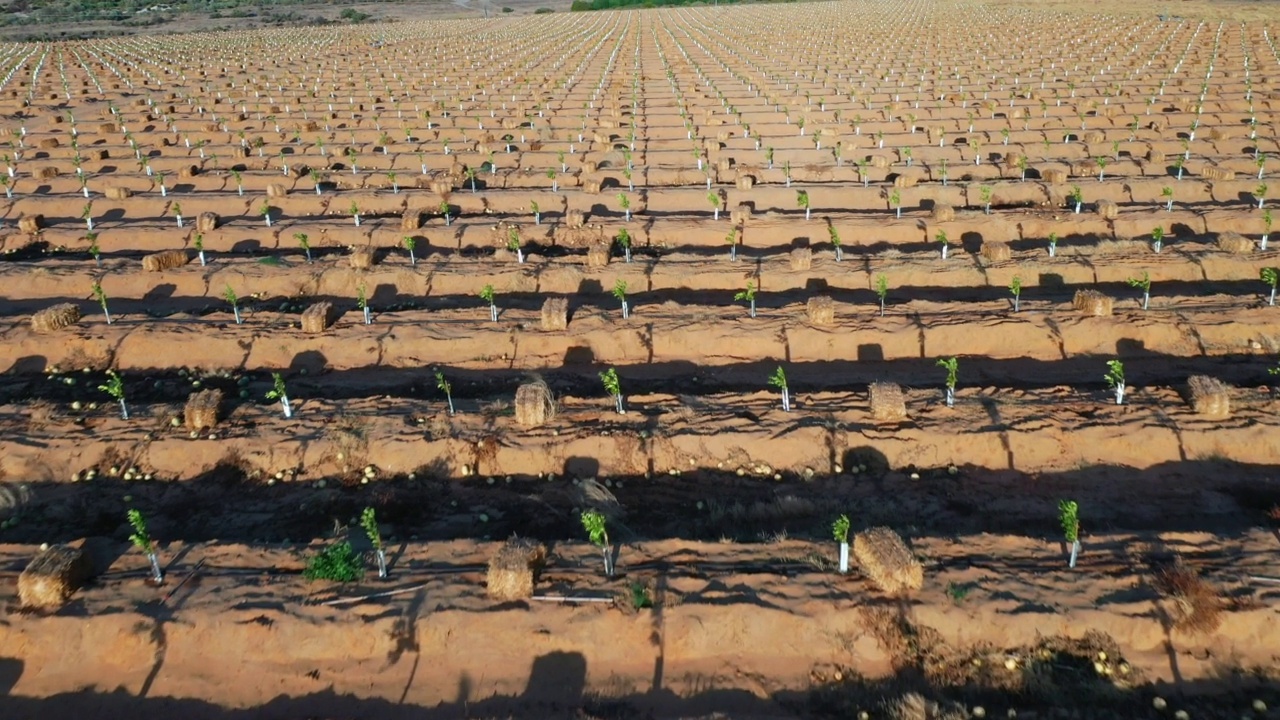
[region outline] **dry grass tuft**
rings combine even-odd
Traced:
[[[31,322],[33,330],[38,333],[44,333],[57,331],[76,323],[82,317],[79,308],[72,303],[61,303],[39,311],[32,315]]]
[[[811,269],[812,263],[812,250],[808,247],[796,247],[790,253],[790,266],[793,271],[807,271]]]
[[[945,708],[937,703],[929,700],[917,693],[910,692],[886,704],[887,717],[891,720],[964,720],[968,719],[968,714],[962,710],[953,707]]]
[[[375,262],[375,255],[374,248],[367,247],[352,247],[350,252],[349,259],[350,264],[353,269],[363,270],[371,268]]]
[[[544,380],[537,378],[518,387],[515,398],[515,415],[517,423],[521,426],[526,428],[537,427],[554,418],[557,408],[556,403],[550,389]]]
[[[907,417],[904,395],[899,385],[895,383],[879,381],[872,383],[869,388],[869,396],[871,415],[876,421],[901,421]]]
[[[1007,243],[994,241],[987,241],[983,240],[980,253],[985,260],[990,263],[1008,261],[1012,256],[1010,247]]]
[[[36,556],[20,575],[18,582],[18,593],[22,607],[48,611],[60,609],[75,591],[87,580],[90,574],[90,567],[87,559],[81,549],[60,545],[54,545]]]
[[[1194,375],[1188,378],[1188,393],[1191,406],[1197,414],[1218,418],[1226,418],[1230,413],[1229,387],[1215,378],[1203,375]]]
[[[148,272],[157,272],[184,266],[189,262],[189,256],[185,250],[175,249],[155,253],[144,256],[142,261],[143,269]]]
[[[546,561],[546,548],[542,544],[528,539],[512,538],[503,544],[489,560],[486,580],[488,596],[503,603],[529,598],[533,595],[536,575]]]
[[[1114,220],[1118,217],[1119,207],[1115,202],[1109,200],[1104,199],[1097,201],[1096,206],[1097,213],[1103,218],[1109,220]]]
[[[1187,566],[1179,560],[1157,571],[1155,579],[1156,589],[1172,602],[1171,619],[1175,627],[1194,633],[1210,633],[1220,625],[1223,600],[1219,590],[1201,577],[1194,569]]]
[[[923,581],[923,568],[896,532],[886,527],[876,527],[855,535],[852,547],[852,552],[866,576],[885,593],[895,595],[905,591],[919,589]]]
[[[1073,299],[1073,305],[1076,310],[1087,316],[1110,316],[1112,312],[1113,300],[1100,292],[1086,289],[1077,291]]]
[[[184,409],[184,417],[185,425],[188,430],[197,431],[214,428],[217,424],[219,411],[223,397],[222,391],[217,389],[206,389],[190,395]]]
[[[544,331],[566,330],[568,319],[568,303],[566,298],[548,298],[544,303],[541,310],[541,326]]]
[[[834,324],[834,311],[835,307],[833,299],[828,296],[816,296],[808,299],[806,306],[807,315],[811,324],[822,326],[829,326]]]
[[[607,241],[599,241],[589,244],[587,251],[587,266],[593,268],[599,268],[607,266],[610,260],[611,250],[611,243]]]
[[[1228,231],[1219,235],[1217,239],[1217,246],[1223,251],[1230,254],[1248,254],[1252,253],[1255,247],[1255,242],[1238,233]]]
[[[938,203],[933,206],[931,212],[931,216],[934,221],[939,222],[945,222],[955,220],[955,210],[951,205]]]
[[[300,319],[302,330],[309,333],[322,333],[328,328],[333,318],[333,305],[328,302],[319,302],[310,306],[301,314]]]

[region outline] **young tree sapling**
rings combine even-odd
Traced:
[[[197,252],[199,261],[202,267],[206,266],[206,262],[203,233],[196,233],[193,239],[193,247]]]
[[[1108,370],[1104,378],[1110,388],[1114,391],[1116,403],[1118,405],[1123,403],[1126,387],[1123,365],[1119,359],[1107,361],[1107,366]]]
[[[737,260],[737,249],[739,234],[737,228],[732,228],[726,236],[726,241],[730,247],[730,260],[732,262]]]
[[[361,282],[357,287],[357,306],[362,311],[364,324],[367,325],[371,324],[371,310],[368,302],[367,287],[365,283]]]
[[[847,574],[849,569],[849,545],[848,538],[851,526],[850,520],[846,515],[842,514],[835,521],[832,527],[835,540],[839,543],[839,572],[842,574]]]
[[[226,284],[224,291],[223,296],[232,307],[236,325],[242,324],[242,318],[239,312],[238,305],[238,296],[230,284]]]
[[[304,250],[305,256],[308,263],[312,262],[311,248],[308,235],[300,232],[294,234],[294,238],[298,243],[300,247]]]
[[[95,282],[91,287],[92,295],[98,302],[103,309],[104,315],[108,324],[112,324],[112,320],[108,308],[107,297],[99,282]]]
[[[180,229],[184,227],[181,204],[174,202],[171,209],[176,218],[177,225]]]
[[[828,229],[830,240],[834,249],[836,262],[842,261],[842,246],[841,239],[836,229],[833,225],[829,225]]]
[[[980,199],[984,207],[984,214],[991,214],[991,204],[993,191],[992,186],[984,185],[979,188]]]
[[[611,294],[620,301],[621,305],[623,319],[629,319],[629,304],[626,299],[627,283],[619,278],[616,282]]]
[[[601,380],[606,390],[613,399],[615,403],[615,408],[618,414],[625,414],[624,401],[620,386],[620,382],[615,369],[610,368],[600,373]]]
[[[88,252],[94,259],[97,267],[101,268],[101,251],[97,241],[98,237],[98,232],[88,232],[85,237],[89,242]]]
[[[1066,540],[1070,545],[1069,568],[1074,569],[1080,548],[1079,535],[1078,505],[1076,501],[1060,500],[1058,505],[1060,522]]]
[[[1262,217],[1264,226],[1264,232],[1261,238],[1260,244],[1260,248],[1263,252],[1267,250],[1269,234],[1273,222],[1272,211],[1269,209],[1263,211]]]
[[[507,232],[507,249],[516,253],[517,257],[518,263],[523,264],[526,260],[520,242],[519,230],[513,225],[508,227]]]
[[[1082,207],[1082,189],[1077,185],[1071,185],[1072,189],[1069,197],[1074,204],[1074,210],[1075,214],[1080,214]]]
[[[769,385],[779,388],[781,394],[783,411],[788,413],[791,409],[789,390],[786,377],[783,368],[779,366],[767,381]]]
[[[590,542],[600,548],[603,556],[606,577],[612,577],[614,573],[613,559],[604,515],[596,510],[587,510],[582,512],[580,517],[582,524],[588,535]]]
[[[1173,189],[1167,186],[1163,186],[1161,192],[1162,197],[1166,198],[1166,211],[1171,213],[1173,205]]]
[[[366,507],[362,512],[359,523],[373,546],[378,566],[378,577],[385,580],[388,576],[385,550],[376,518],[375,511],[373,507]]]
[[[945,401],[948,408],[954,407],[955,390],[957,381],[958,371],[958,359],[955,357],[938,359],[936,364],[946,370]]]
[[[1152,230],[1153,246],[1154,252],[1159,253],[1163,246],[1163,240],[1165,236],[1165,232],[1162,226],[1158,226]]]
[[[946,232],[940,229],[935,236],[935,240],[941,244],[941,258],[945,261],[948,257],[949,241]]]
[[[416,267],[416,263],[415,250],[417,242],[413,236],[403,236],[402,242],[408,253],[410,258],[412,267]]]
[[[538,203],[535,201],[530,201],[530,209],[534,216],[535,221],[535,225],[540,226],[540,209]]]
[[[810,201],[808,193],[804,190],[797,191],[797,203],[805,212],[805,219],[810,220]]]
[[[153,582],[158,585],[163,582],[163,575],[159,564],[156,546],[147,529],[145,520],[141,512],[135,509],[128,509],[127,514],[127,519],[133,531],[128,538],[134,547],[143,552],[147,558],[151,567]]]
[[[1010,282],[1009,289],[1013,297],[1014,303],[1014,312],[1017,313],[1020,309],[1020,296],[1022,288],[1022,282],[1019,276],[1014,276]]]
[[[734,297],[734,301],[745,301],[749,303],[749,315],[752,319],[756,317],[756,287],[753,283],[749,281],[745,290],[737,293]]]
[[[353,200],[348,210],[352,214],[355,226],[358,227],[361,225],[360,212],[357,202]]]
[[[1056,257],[1056,247],[1059,239],[1056,233],[1052,232],[1048,234],[1049,250],[1049,255],[1051,258]]]
[[[266,398],[270,400],[279,400],[282,407],[284,417],[289,420],[292,416],[292,410],[290,401],[287,394],[285,382],[280,372],[272,372],[273,384],[273,388],[266,393]]]
[[[479,296],[488,303],[490,312],[492,322],[497,322],[498,318],[498,313],[495,301],[495,291],[492,284],[485,284],[479,292]]]
[[[129,420],[129,414],[126,402],[123,383],[121,376],[113,370],[106,370],[107,378],[105,384],[97,386],[99,390],[105,392],[112,397],[120,404],[121,410],[121,417],[125,420]]]
[[[1149,294],[1151,282],[1149,274],[1144,271],[1142,278],[1131,278],[1127,279],[1127,284],[1134,288],[1142,290],[1143,294],[1142,303],[1142,309],[1147,311],[1149,304]]]
[[[624,254],[625,262],[631,263],[631,248],[632,240],[627,228],[620,228],[616,237],[616,241],[623,250]]]
[[[879,314],[882,318],[885,313],[888,286],[886,277],[883,273],[877,276],[875,289],[879,303]]]
[[[455,412],[451,394],[451,384],[444,376],[442,372],[437,370],[435,376],[437,383],[437,388],[443,392],[446,397],[449,415],[453,415]]]
[[[1272,267],[1266,267],[1261,269],[1260,274],[1260,279],[1269,286],[1270,290],[1268,304],[1273,307],[1276,302],[1277,284],[1280,279],[1280,270]]]

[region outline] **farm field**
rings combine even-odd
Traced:
[[[1255,7],[1246,21],[1134,14],[1103,15],[976,2],[846,2],[583,13],[0,45],[0,570],[9,602],[0,625],[0,689],[20,717],[89,712],[200,717],[819,717],[1114,716],[1268,717],[1279,705],[1280,579],[1280,325],[1276,272],[1278,19]],[[19,575],[43,543],[82,546],[96,577],[53,614],[19,607]],[[892,593],[863,559],[841,574],[831,525],[845,514],[850,538],[883,526],[904,538],[924,585]],[[514,535],[541,543],[538,597],[497,598],[486,566]],[[356,584],[305,580],[309,559],[347,539],[369,558]],[[607,578],[583,512],[599,512],[618,571]],[[385,538],[390,577],[377,575],[371,537]]]

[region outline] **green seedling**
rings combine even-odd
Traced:
[[[206,265],[206,259],[204,245],[204,238],[202,233],[196,233],[193,239],[193,248],[197,251],[199,260],[202,267]]]
[[[1079,530],[1078,503],[1070,500],[1059,500],[1058,507],[1060,524],[1063,530],[1065,539],[1070,545],[1069,568],[1075,568],[1080,547],[1079,538]]]
[[[887,279],[884,274],[878,274],[876,281],[875,291],[877,295],[879,303],[879,313],[882,318],[885,314],[888,286]]]
[[[540,209],[538,203],[535,201],[530,201],[530,211],[534,214],[535,224],[540,226]]]
[[[1264,226],[1264,232],[1261,238],[1260,244],[1260,248],[1263,252],[1267,250],[1269,234],[1273,221],[1272,212],[1269,208],[1263,211],[1262,217]]]
[[[839,573],[846,574],[849,568],[849,533],[851,528],[851,524],[847,515],[841,514],[834,522],[832,528],[834,537],[839,545]]]
[[[367,287],[365,283],[361,282],[357,287],[357,306],[362,311],[364,324],[368,325],[371,324],[371,310],[368,302]]]
[[[86,222],[87,232],[93,232],[92,202],[85,204],[82,211],[81,218]]]
[[[1020,297],[1022,289],[1022,282],[1019,276],[1015,276],[1010,282],[1009,289],[1014,300],[1014,312],[1017,313],[1020,309]]]
[[[106,295],[100,284],[96,282],[90,287],[94,298],[99,303],[103,310],[107,323],[112,325],[112,320],[108,308],[108,300]]]
[[[507,249],[515,253],[517,257],[518,263],[523,264],[526,260],[520,242],[519,229],[513,225],[508,227],[507,232]]]
[[[1109,160],[1105,157],[1101,156],[1095,159],[1095,162],[1099,168],[1099,182],[1104,182],[1104,176],[1105,168]]]
[[[630,263],[632,259],[631,253],[632,240],[627,228],[621,228],[618,232],[616,239],[617,244],[623,249],[625,262]]]
[[[713,220],[718,222],[723,200],[718,192],[708,192],[706,197],[708,202],[713,207]]]
[[[600,373],[600,377],[606,391],[613,399],[615,403],[615,408],[618,414],[625,414],[624,401],[620,386],[620,382],[615,369],[610,368]]]
[[[944,261],[948,258],[949,240],[945,231],[940,230],[935,234],[935,239],[941,246],[941,257]]]
[[[238,296],[230,284],[226,284],[224,291],[223,296],[232,307],[236,325],[242,324],[242,318],[238,306]]]
[[[284,379],[281,374],[277,372],[272,372],[273,386],[272,390],[268,391],[265,396],[267,400],[279,400],[282,407],[284,417],[289,420],[292,416],[292,410],[290,401],[288,397]]]
[[[756,287],[753,282],[748,282],[745,290],[737,293],[734,297],[734,301],[746,301],[749,305],[749,315],[752,319],[756,317]]]
[[[413,236],[404,236],[402,239],[402,243],[409,254],[411,262],[411,266],[416,267],[416,259],[415,252],[417,241]]]
[[[829,237],[835,253],[835,258],[837,262],[842,261],[842,243],[838,232],[834,226],[828,226]]]
[[[979,188],[980,200],[984,207],[984,214],[990,215],[993,190],[991,186],[984,185]]]
[[[176,219],[177,225],[180,228],[184,228],[181,204],[174,202],[171,209]]]
[[[445,221],[446,226],[451,226],[450,206],[447,200],[442,200],[438,207],[438,212],[441,214]]]
[[[348,209],[349,213],[353,216],[354,223],[357,228],[361,225],[360,212],[357,202],[353,201],[352,202]]]
[[[1119,359],[1107,361],[1107,372],[1104,378],[1109,388],[1113,390],[1115,396],[1116,404],[1118,405],[1123,403],[1126,387],[1123,365]]]
[[[1173,206],[1173,189],[1167,186],[1163,186],[1160,194],[1166,199],[1166,211],[1171,213]]]
[[[897,219],[900,219],[902,210],[901,205],[901,195],[899,190],[895,189],[888,196],[889,203],[891,208],[895,209]]]
[[[299,232],[294,234],[293,236],[303,250],[308,263],[313,262],[308,234]]]
[[[580,519],[591,543],[601,549],[603,554],[606,577],[612,577],[614,573],[613,561],[607,529],[605,515],[595,510],[586,510],[581,513]]]
[[[1176,156],[1173,162],[1173,165],[1176,171],[1176,179],[1180,181],[1183,177],[1185,159],[1181,156]]]
[[[1051,231],[1048,236],[1048,243],[1049,255],[1051,258],[1056,257],[1056,249],[1059,239],[1058,235]]]
[[[948,408],[954,407],[954,400],[958,374],[958,359],[955,357],[938,359],[936,365],[943,367],[946,371],[945,390],[945,401]]]
[[[1151,236],[1153,240],[1153,249],[1156,253],[1160,252],[1163,246],[1163,240],[1165,236],[1165,232],[1162,226],[1158,226],[1153,229]]]
[[[1260,279],[1269,286],[1270,290],[1268,304],[1273,307],[1276,301],[1277,287],[1278,280],[1280,280],[1280,270],[1272,267],[1261,268],[1260,275]]]
[[[231,175],[236,183],[239,196],[243,196],[244,192],[242,181],[242,175],[240,171],[232,170]],[[163,191],[163,184],[162,189]]]
[[[1263,209],[1266,195],[1268,190],[1268,185],[1265,183],[1261,183],[1255,189],[1254,194],[1257,201],[1257,209]]]
[[[437,388],[444,393],[446,397],[449,415],[453,415],[455,412],[451,394],[451,383],[446,379],[441,371],[436,371],[435,376],[437,383]]]
[[[622,314],[623,319],[629,319],[629,304],[626,299],[627,283],[619,278],[616,282],[611,294],[621,302]]]
[[[86,234],[86,238],[89,242],[88,252],[94,259],[97,267],[101,268],[101,251],[98,242],[98,232],[90,232]]]
[[[726,236],[726,241],[730,248],[730,260],[732,262],[737,260],[737,248],[739,240],[739,232],[737,228],[732,228]]]
[[[549,168],[546,173],[546,177],[551,180],[552,186],[552,192],[558,192],[558,186],[557,173],[555,168]]]
[[[163,581],[163,575],[159,565],[157,549],[154,541],[149,534],[144,517],[141,512],[135,509],[129,509],[126,514],[128,522],[132,529],[129,539],[135,548],[144,553],[148,560],[152,571],[152,578],[155,584],[160,585]]]
[[[326,580],[344,583],[358,581],[363,574],[362,563],[349,542],[343,541],[326,547],[310,559],[302,575],[308,580]]]
[[[1074,210],[1075,214],[1079,214],[1081,212],[1083,200],[1083,195],[1081,187],[1077,185],[1071,185],[1071,192],[1069,195],[1071,202],[1074,203]]]
[[[363,511],[360,518],[360,524],[374,549],[378,565],[378,578],[383,579],[388,577],[385,549],[377,522],[374,508],[366,507]]]
[[[125,420],[129,420],[129,414],[126,402],[123,382],[121,376],[113,370],[107,370],[107,378],[106,383],[98,386],[99,390],[106,393],[115,399],[119,404],[121,408],[121,417]]]
[[[808,193],[804,190],[797,191],[797,203],[805,212],[805,219],[809,221],[811,212],[810,203],[810,199]]]
[[[789,412],[791,408],[789,389],[784,371],[782,367],[778,367],[768,380],[768,385],[779,388],[781,395],[783,408],[784,412]]]
[[[1130,278],[1126,281],[1128,285],[1143,292],[1142,307],[1144,311],[1148,309],[1150,292],[1151,280],[1149,274],[1144,271],[1142,278]]]
[[[479,297],[488,303],[492,322],[497,322],[498,318],[498,313],[495,301],[495,291],[492,284],[486,284],[479,292]]]

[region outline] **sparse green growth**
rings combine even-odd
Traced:
[[[123,382],[121,377],[115,370],[106,370],[107,378],[106,383],[98,386],[99,390],[106,393],[115,399],[121,405],[121,413],[122,419],[129,420],[129,415],[125,397]]]
[[[841,514],[834,522],[832,527],[835,540],[840,543],[847,543],[851,525],[850,521],[847,515]]]
[[[1116,358],[1107,362],[1108,371],[1104,377],[1107,384],[1114,391],[1116,400],[1116,404],[1122,404],[1126,387],[1123,365],[1121,361]]]
[[[623,319],[629,318],[629,305],[626,299],[627,284],[624,280],[618,279],[615,283],[612,294],[621,304]]]
[[[358,581],[364,572],[360,560],[349,542],[343,541],[326,547],[310,559],[303,573],[304,578],[312,581],[323,580],[345,583]]]
[[[888,285],[886,276],[882,274],[877,275],[875,290],[879,301],[879,316],[884,317],[887,297]]]
[[[1019,276],[1014,276],[1010,283],[1009,288],[1014,300],[1014,313],[1018,312],[1020,309],[1020,296],[1022,289],[1022,282]]]
[[[1059,520],[1065,539],[1071,546],[1071,553],[1068,567],[1074,568],[1079,548],[1079,527],[1078,506],[1077,502],[1068,500],[1060,500],[1058,504]]]
[[[1127,279],[1128,285],[1137,289],[1140,289],[1143,293],[1142,309],[1147,311],[1149,303],[1149,295],[1151,283],[1149,273],[1144,271],[1142,278],[1131,278]]]
[[[272,372],[273,388],[265,394],[267,400],[279,400],[282,406],[284,417],[287,419],[292,417],[292,411],[284,380],[281,373]]]
[[[954,407],[954,395],[958,377],[958,359],[954,357],[937,359],[936,365],[942,367],[946,370],[946,403],[947,407]]]
[[[495,301],[495,291],[492,284],[487,284],[480,290],[479,295],[489,306],[491,317],[491,321],[497,322],[498,318],[498,313]]]
[[[451,395],[451,384],[444,376],[442,372],[437,370],[434,375],[437,381],[437,388],[445,394],[448,406],[448,411],[450,415],[454,415],[454,406]]]
[[[610,368],[600,373],[601,380],[606,390],[615,402],[615,408],[618,414],[625,414],[623,402],[623,397],[620,386],[620,381],[614,368]]]
[[[417,240],[412,236],[405,236],[401,239],[403,244],[409,254],[411,261],[411,266],[416,266],[415,250],[417,245]]]
[[[1153,247],[1154,251],[1158,253],[1161,251],[1165,234],[1165,232],[1162,226],[1157,226],[1152,230]]]
[[[110,325],[112,321],[108,308],[108,300],[106,295],[100,284],[96,282],[91,285],[91,291],[95,300],[99,303],[102,308],[108,324]]]
[[[312,262],[311,248],[307,234],[299,232],[293,235],[294,239],[298,242],[299,246],[303,249],[308,263]]]
[[[772,375],[768,378],[768,385],[779,388],[782,398],[783,411],[789,412],[791,408],[787,379],[783,368],[779,366]]]
[[[755,302],[756,296],[756,288],[753,282],[748,282],[745,290],[737,293],[734,297],[734,301],[745,301],[749,303],[749,314],[752,318],[756,317],[756,306]]]
[[[1275,306],[1278,280],[1280,280],[1280,270],[1272,267],[1267,267],[1260,270],[1260,279],[1269,286],[1270,290],[1268,305]]]
[[[242,318],[239,312],[238,305],[238,296],[230,284],[227,284],[224,289],[223,297],[232,307],[236,325],[242,324]]]

